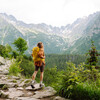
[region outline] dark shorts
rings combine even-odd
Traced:
[[[44,70],[44,64],[41,65],[43,66],[35,66],[35,71],[38,71],[40,67],[40,72],[43,72]]]

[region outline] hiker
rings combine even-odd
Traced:
[[[37,45],[37,47],[34,47],[32,50],[32,54],[35,67],[35,70],[32,76],[32,82],[31,87],[34,88],[36,88],[34,86],[35,82],[35,78],[37,74],[39,68],[41,73],[40,76],[40,87],[43,87],[45,85],[41,82],[43,82],[43,76],[45,64],[45,60],[44,49],[42,41],[41,43],[40,41]]]

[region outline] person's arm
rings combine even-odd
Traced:
[[[44,53],[39,52],[38,55],[40,58],[45,59],[45,57]]]

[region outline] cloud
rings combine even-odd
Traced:
[[[5,12],[5,13],[14,15],[17,19],[24,21],[27,23],[43,23],[50,24],[54,26],[58,26],[65,25],[69,23],[71,23],[79,17],[87,16],[92,13],[100,10],[100,0],[0,0],[0,12]]]

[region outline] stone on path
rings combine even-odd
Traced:
[[[39,100],[41,99],[37,99],[32,97],[18,97],[14,99],[17,100]]]
[[[0,90],[0,98],[8,98],[10,96],[4,92],[5,91]]]
[[[56,93],[56,92],[53,88],[48,86],[49,87],[45,87],[43,90],[34,92],[36,94],[34,95],[33,96],[33,97],[38,99],[48,97],[54,96]]]
[[[57,96],[52,99],[54,100],[69,100],[71,99],[66,99],[62,97],[58,96]]]
[[[39,85],[41,84],[38,83],[33,86],[36,88],[32,88],[31,86],[26,87],[25,89],[30,91],[34,91],[42,89]]]
[[[10,96],[8,97],[11,99],[17,97],[23,96],[25,94],[23,92],[14,88],[8,88],[10,89],[6,92],[5,93]]]

